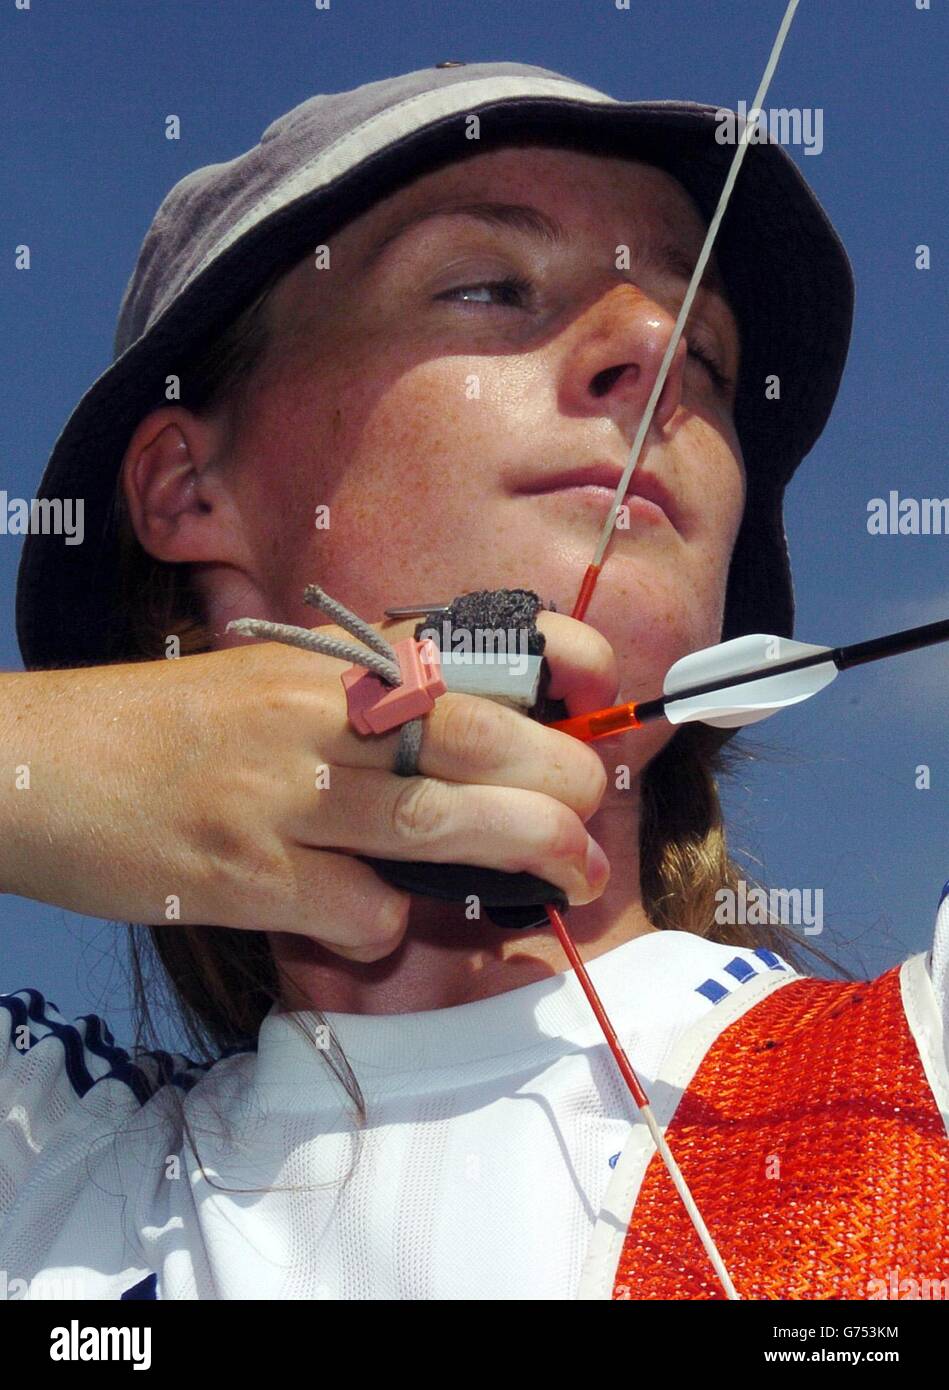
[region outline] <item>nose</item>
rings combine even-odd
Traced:
[[[631,440],[642,419],[675,327],[675,318],[633,284],[623,283],[603,295],[572,325],[576,344],[564,389],[567,407],[577,414],[611,414]],[[687,346],[683,335],[678,343],[651,423],[661,432],[676,413],[682,395]]]

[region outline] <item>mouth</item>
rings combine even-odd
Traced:
[[[578,502],[584,494],[598,503],[612,501],[624,470],[613,463],[592,464],[555,474],[538,477],[516,488],[516,493],[533,496],[564,493],[575,494]],[[637,467],[633,473],[623,502],[629,507],[630,513],[655,522],[664,521],[681,532],[680,520],[676,503],[667,487],[655,476]]]

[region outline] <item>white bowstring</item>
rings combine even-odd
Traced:
[[[615,525],[615,521],[627,493],[631,477],[637,463],[660,396],[721,222],[752,134],[757,126],[759,112],[766,96],[799,0],[790,0],[772,49],[771,54],[753,103],[750,121],[746,122],[688,288],[632,447],[628,463],[617,486],[612,506],[606,519],[593,561],[597,567],[601,564]]]
[[[751,110],[751,120],[746,122],[675,325],[631,450],[629,461],[618,484],[593,561],[594,567],[600,565],[608,545],[620,507],[624,499],[695,296],[703,275],[750,140],[758,121],[758,115],[767,93],[799,1],[790,0],[778,32]],[[686,1211],[729,1300],[741,1300],[720,1253],[683,1175],[649,1106],[640,1107],[660,1157],[675,1186]]]
[[[649,1129],[658,1152],[675,1186],[685,1209],[722,1285],[728,1299],[734,1301],[741,1300],[722,1257],[683,1175],[649,1105],[639,1107]]]

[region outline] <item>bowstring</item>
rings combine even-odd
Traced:
[[[631,449],[629,460],[619,481],[593,559],[584,576],[572,616],[582,618],[591,597],[615,525],[680,340],[753,133],[757,128],[763,105],[800,0],[789,0],[751,109],[751,119],[746,121],[668,344]],[[728,1300],[740,1300],[740,1296],[689,1187],[652,1112],[647,1096],[633,1071],[631,1080],[624,1073],[631,1067],[612,1029],[607,1017],[603,1032],[653,1139],[658,1154],[677,1191],[692,1224],[712,1264]],[[547,906],[548,916],[591,1003],[592,982],[568,934],[565,923],[552,904]]]

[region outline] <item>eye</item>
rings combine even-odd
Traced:
[[[433,297],[438,300],[448,300],[462,295],[469,296],[476,290],[492,291],[506,301],[506,307],[523,307],[530,299],[532,287],[529,281],[517,276],[512,276],[496,281],[476,282],[451,288]],[[718,390],[726,394],[734,385],[734,381],[722,371],[713,357],[694,342],[688,345],[689,355],[696,359],[706,370]],[[485,300],[472,300],[467,302],[486,304]],[[517,305],[512,305],[511,300],[519,301]]]
[[[727,392],[733,387],[734,383],[732,379],[722,372],[716,361],[702,348],[693,342],[688,345],[689,354],[702,364],[718,389],[723,392]]]
[[[476,290],[489,290],[503,296],[509,302],[513,296],[521,303],[513,307],[522,307],[530,298],[531,284],[517,275],[497,281],[479,282],[469,285],[458,286],[440,293],[434,297],[441,300],[464,294],[469,295]],[[483,304],[483,301],[468,301]],[[510,302],[506,307],[511,307]]]

